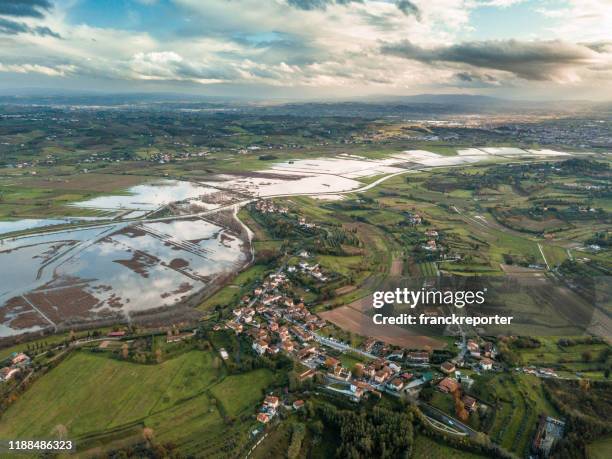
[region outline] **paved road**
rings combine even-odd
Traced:
[[[432,418],[456,430],[458,430],[472,437],[478,434],[478,432],[454,418],[450,416],[438,409],[426,403],[420,402],[419,407],[423,413],[427,416]]]

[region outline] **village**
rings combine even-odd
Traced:
[[[7,382],[14,378],[18,375],[23,372],[29,367],[31,363],[31,358],[24,353],[20,352],[13,352],[5,361],[0,364],[4,365],[0,369],[0,382]]]
[[[425,350],[398,349],[371,338],[366,339],[360,348],[354,348],[347,344],[332,338],[328,338],[317,332],[327,326],[326,321],[311,313],[302,301],[295,301],[290,294],[290,281],[282,269],[269,275],[263,283],[242,299],[241,306],[233,309],[233,317],[222,324],[217,325],[217,329],[225,328],[248,337],[252,344],[252,349],[259,355],[273,356],[283,352],[305,369],[299,376],[301,381],[319,376],[323,383],[322,388],[345,397],[354,402],[371,397],[380,398],[384,393],[397,397],[406,397],[416,402],[423,387],[433,387],[441,393],[451,395],[463,388],[468,390],[474,380],[461,370],[481,372],[501,370],[499,364],[495,361],[496,351],[494,344],[489,341],[469,339],[465,344],[457,342],[457,356],[438,364],[431,361],[432,353]],[[263,423],[269,422],[276,413],[276,408],[266,401],[258,418]],[[469,413],[477,409],[477,401],[465,393],[462,400]],[[359,360],[350,368],[342,363],[341,354],[355,356]]]

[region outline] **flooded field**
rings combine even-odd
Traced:
[[[236,235],[224,228],[198,218],[132,224],[120,223],[93,229],[66,231],[9,240],[0,247],[0,337],[48,328],[62,327],[94,320],[124,318],[132,313],[171,306],[211,284],[221,276],[240,268],[248,259],[246,246]]]
[[[0,235],[27,230],[57,226],[67,225],[85,222],[93,222],[97,220],[106,220],[108,217],[73,217],[69,218],[49,219],[23,219],[8,221],[0,221]]]
[[[447,156],[424,150],[406,150],[381,159],[371,159],[354,155],[342,154],[335,157],[317,158],[280,162],[273,165],[268,169],[251,173],[217,175],[214,182],[203,182],[204,185],[213,185],[231,193],[261,197],[309,193],[316,194],[330,194],[344,192],[359,188],[363,185],[359,180],[363,178],[388,175],[408,170],[415,170],[433,167],[456,166],[488,161],[521,158],[534,158],[546,156],[565,156],[569,153],[547,150],[528,150],[506,147],[496,148],[470,148],[458,150],[456,155]]]
[[[163,180],[152,183],[133,186],[128,189],[124,195],[112,195],[99,197],[86,201],[75,203],[74,205],[79,207],[100,209],[117,210],[122,210],[127,209],[145,211],[151,211],[169,203],[181,201],[191,198],[208,195],[215,193],[217,190],[213,188],[201,186],[190,182],[171,180]]]
[[[215,175],[200,183],[164,180],[132,186],[123,193],[98,197],[71,205],[103,212],[105,221],[89,228],[50,231],[36,235],[0,239],[0,337],[48,328],[63,327],[92,320],[126,318],[132,313],[173,306],[245,264],[250,257],[250,246],[229,230],[204,220],[202,216],[219,209],[239,206],[257,197],[284,196],[306,194],[328,199],[342,199],[342,193],[373,187],[390,175],[434,167],[468,164],[500,158],[531,158],[566,155],[567,153],[548,150],[525,150],[507,147],[465,148],[452,157],[423,150],[406,150],[378,160],[352,155],[279,162],[262,171]],[[76,220],[59,217],[51,220],[23,220],[0,223],[0,234],[24,229],[72,223]],[[175,215],[166,219],[148,220],[152,213],[167,206],[165,214]],[[373,176],[382,176],[366,185],[358,179]],[[352,320],[363,325],[362,320]]]

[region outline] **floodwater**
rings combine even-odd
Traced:
[[[80,222],[102,220],[108,219],[105,217],[69,217],[71,218],[47,219],[24,219],[8,221],[0,221],[0,235],[15,232],[33,229],[50,227],[60,225],[72,224]]]
[[[497,157],[532,157],[561,156],[568,153],[546,150],[525,150],[507,147],[464,148],[452,157],[423,150],[402,151],[382,159],[369,159],[353,155],[282,162],[255,174],[223,175],[202,184],[168,180],[131,187],[124,195],[103,196],[72,205],[109,211],[117,220],[85,229],[52,230],[43,234],[0,239],[0,337],[91,320],[124,317],[134,312],[173,306],[190,295],[211,285],[222,276],[238,269],[247,262],[249,247],[228,229],[195,217],[178,217],[171,220],[131,222],[123,220],[142,217],[168,203],[179,203],[175,208],[186,215],[245,200],[245,196],[259,197],[307,194],[325,196],[329,199],[341,199],[343,192],[375,186],[378,181],[364,187],[360,178],[442,166],[450,166],[488,161]],[[75,219],[58,218],[54,219],[27,219],[0,223],[0,234],[10,231],[67,223]]]
[[[128,189],[127,194],[123,195],[115,195],[98,197],[93,199],[73,204],[78,207],[89,208],[120,210],[127,209],[151,211],[170,203],[196,197],[216,193],[216,189],[184,181],[168,180],[163,180],[148,184],[137,185]]]
[[[172,306],[215,282],[220,276],[238,269],[247,261],[247,249],[242,240],[225,228],[197,218],[137,224],[121,223],[83,230],[64,231],[8,240],[0,247],[0,337],[51,327],[100,319],[122,318],[133,312]]]

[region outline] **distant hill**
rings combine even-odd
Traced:
[[[271,116],[329,116],[370,118],[393,117],[441,117],[465,114],[517,114],[586,113],[606,117],[610,115],[611,103],[597,103],[586,101],[536,101],[514,100],[483,95],[461,94],[424,94],[408,96],[383,95],[358,97],[351,100],[286,101],[266,99],[250,99],[174,93],[122,93],[108,94],[92,92],[60,92],[37,89],[24,91],[15,95],[0,95],[0,105],[98,107],[133,110],[184,110],[222,112],[226,111],[238,114],[266,115]]]

